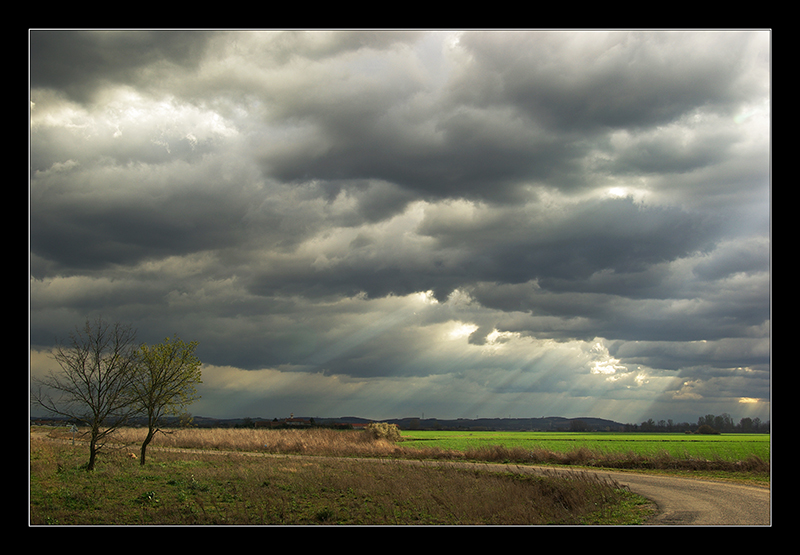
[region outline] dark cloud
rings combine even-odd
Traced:
[[[203,167],[199,170],[183,166],[150,172],[148,168],[124,169],[117,166],[86,171],[75,167],[40,174],[35,177],[36,187],[31,189],[30,242],[32,253],[59,263],[65,270],[102,269],[111,265],[132,264],[143,260],[225,247],[242,240],[242,221],[254,200],[236,183],[231,183],[214,168]]]
[[[761,51],[755,51],[755,59],[748,47],[759,38],[758,33],[746,32],[697,33],[693,32],[591,32],[581,33],[554,31],[531,33],[508,33],[480,32],[464,34],[459,40],[469,58],[450,86],[456,98],[479,105],[511,104],[549,128],[589,131],[601,128],[644,128],[669,123],[699,108],[730,110],[732,106],[764,91],[763,73],[755,76],[742,70],[750,64],[764,62]]]
[[[208,372],[201,412],[226,414],[267,401],[296,413],[324,408],[378,418],[441,406],[441,416],[507,415],[533,405],[568,417],[572,411],[622,420],[707,412],[704,403],[768,417],[770,364],[770,65],[768,32],[323,31],[35,31],[30,34],[31,133],[30,237],[32,371],[39,371],[39,353],[92,313],[132,323],[148,343],[173,334],[199,341]],[[672,414],[647,414],[650,406]],[[759,402],[738,405],[745,396]]]
[[[56,89],[79,102],[91,102],[99,89],[108,84],[122,84],[134,86],[142,82],[144,76],[156,78],[180,65],[189,69],[196,68],[213,33],[202,31],[95,31],[63,30],[31,30],[30,34],[29,65],[30,84],[32,88]]]

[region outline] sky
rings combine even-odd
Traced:
[[[154,344],[174,335],[196,342],[204,378],[191,414],[219,418],[258,417],[469,418],[599,417],[632,424],[652,419],[694,423],[705,414],[771,418],[771,32],[767,30],[283,30],[31,30],[29,34],[29,338],[31,379],[56,368],[50,350],[89,318],[130,324],[141,342]]]

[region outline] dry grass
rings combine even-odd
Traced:
[[[158,434],[150,445],[156,448],[191,449],[204,450],[254,452],[281,454],[296,454],[338,456],[389,456],[397,453],[397,445],[385,437],[377,437],[364,431],[338,430],[319,428],[300,430],[272,429],[190,428],[172,430],[164,434]],[[114,442],[134,446],[141,442],[144,433],[141,429],[128,428],[120,431],[114,437]]]
[[[165,434],[158,434],[151,444],[154,448],[190,449],[332,456],[352,456],[439,460],[462,460],[521,464],[568,465],[600,468],[716,472],[769,476],[770,464],[755,455],[739,461],[675,457],[665,452],[650,457],[635,453],[600,453],[583,446],[566,452],[494,445],[461,451],[432,448],[406,448],[390,430],[337,430],[318,428],[300,430],[270,429],[191,428],[172,430]],[[129,428],[120,430],[114,437],[114,441],[135,449],[143,438],[144,430]]]
[[[743,473],[757,475],[769,475],[770,465],[768,461],[763,461],[760,457],[753,455],[744,460],[736,461],[716,459],[679,458],[671,455],[665,451],[653,456],[646,456],[632,452],[624,453],[600,453],[584,447],[565,452],[556,452],[543,449],[531,450],[518,447],[510,448],[499,446],[492,446],[463,452],[464,457],[474,460],[501,462],[510,462],[522,464],[547,464],[622,469],[694,471]]]

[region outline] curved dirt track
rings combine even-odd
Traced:
[[[628,486],[630,490],[651,500],[659,510],[649,524],[676,525],[711,525],[764,526],[771,524],[771,501],[770,490],[766,488],[706,480],[624,473],[614,473],[612,477],[620,483]]]

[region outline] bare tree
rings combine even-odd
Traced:
[[[32,394],[32,402],[54,414],[64,416],[89,428],[89,459],[85,469],[94,471],[97,455],[104,446],[110,434],[125,423],[135,408],[132,384],[137,366],[137,346],[135,342],[136,332],[129,326],[117,323],[111,324],[99,318],[92,322],[88,319],[82,329],[77,327],[67,345],[58,344],[52,356],[61,368],[61,373],[51,372],[46,378],[34,380],[38,387]]]

